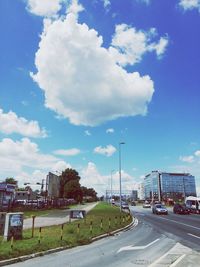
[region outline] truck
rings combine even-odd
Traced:
[[[185,198],[185,204],[187,208],[189,208],[192,213],[195,213],[200,214],[200,197],[189,196]]]

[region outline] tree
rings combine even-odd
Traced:
[[[68,198],[72,198],[76,200],[78,202],[82,202],[83,195],[82,192],[79,181],[77,180],[71,180],[65,184],[64,191],[64,197]]]
[[[11,177],[8,177],[5,179],[5,183],[10,184],[12,184],[17,185],[18,181]]]
[[[84,186],[81,187],[81,189],[83,194],[83,198],[84,196],[85,198],[90,197],[92,201],[96,201],[97,199],[97,192],[92,188],[88,188]]]
[[[60,197],[64,197],[73,198],[78,201],[82,201],[82,193],[80,183],[80,177],[77,171],[73,169],[68,168],[64,171],[63,171],[60,177]]]

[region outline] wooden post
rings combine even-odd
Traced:
[[[40,226],[39,231],[38,244],[42,243],[41,242],[41,228]]]
[[[64,224],[62,224],[61,227],[61,237],[60,238],[62,242],[63,239],[63,232]]]
[[[32,215],[32,239],[34,236],[34,232],[35,218],[37,216],[34,215]]]
[[[90,234],[92,234],[93,229],[92,220],[90,223]]]

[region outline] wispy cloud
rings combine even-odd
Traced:
[[[185,10],[185,11],[189,10],[196,9],[200,12],[200,1],[198,0],[180,0],[179,5],[179,6]]]
[[[91,136],[91,132],[89,130],[85,130],[84,134],[85,132],[85,135],[90,136]]]
[[[112,128],[108,128],[106,131],[106,133],[114,133],[114,129]]]
[[[62,149],[54,151],[54,154],[58,155],[67,156],[75,156],[81,153],[81,152],[80,150],[76,148],[71,148],[73,149],[65,149],[67,150]]]

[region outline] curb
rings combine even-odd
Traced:
[[[12,258],[7,260],[0,261],[0,266],[4,266],[12,264],[21,262],[37,257],[43,256],[54,253],[62,251],[73,247],[64,246],[66,247],[59,247],[45,251],[43,251],[27,255],[21,256],[16,258]],[[95,237],[90,240],[93,242],[102,239],[109,236],[112,236],[117,233],[128,229],[132,227],[132,226],[136,226],[135,221],[136,223],[136,218],[134,217],[132,217],[132,222],[128,225],[124,227],[108,233],[100,235],[100,236]]]
[[[132,222],[128,225],[122,228],[116,230],[109,233],[106,233],[99,236],[95,237],[90,240],[95,241],[96,241],[109,236],[112,236],[117,233],[128,229],[132,227],[134,225],[135,221],[135,217],[132,217]]]

